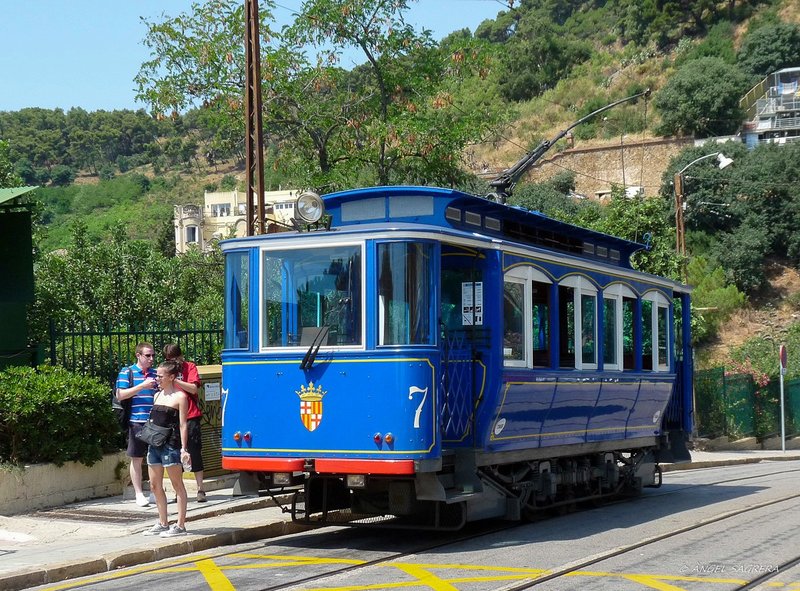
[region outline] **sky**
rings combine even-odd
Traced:
[[[172,17],[189,10],[193,0],[0,0],[0,38],[3,46],[0,50],[0,111],[16,111],[26,107],[61,108],[81,107],[87,111],[146,108],[145,104],[135,102],[134,78],[141,64],[149,58],[148,50],[141,43],[147,31],[140,17],[158,21],[162,14]],[[472,31],[485,19],[495,18],[498,12],[507,8],[507,0],[417,0],[406,19],[419,30],[425,28],[431,30],[438,41],[452,31],[468,28]],[[281,26],[291,21],[291,14],[301,6],[301,0],[277,0],[276,18]]]

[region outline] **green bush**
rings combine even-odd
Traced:
[[[100,460],[104,454],[117,448],[119,431],[112,414],[109,401],[109,386],[91,378],[69,372],[59,367],[41,366],[37,368],[23,367],[11,367],[0,374],[0,462],[23,463],[53,463],[59,466],[68,461],[76,461],[89,466]]]

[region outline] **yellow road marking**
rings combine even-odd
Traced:
[[[223,573],[219,566],[212,560],[203,560],[195,563],[199,571],[204,577],[209,586],[212,591],[235,591],[235,588],[227,577]]]

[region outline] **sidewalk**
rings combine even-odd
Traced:
[[[154,505],[144,508],[120,496],[82,502],[33,513],[0,518],[0,589],[12,591],[142,564],[226,545],[241,543],[302,531],[269,497],[233,497],[232,481],[219,483],[227,488],[213,489],[213,478],[207,481],[208,502],[201,504],[194,501],[194,493],[190,488],[187,518],[187,536],[169,539],[143,536],[143,532],[156,522],[157,511]],[[693,451],[691,464],[663,465],[663,471],[699,468],[774,460],[800,460],[800,450],[775,451],[760,450],[756,451],[706,452]],[[167,506],[173,522],[177,506],[173,503]],[[291,501],[287,495],[280,500],[287,505]]]

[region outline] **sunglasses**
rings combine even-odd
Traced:
[[[154,358],[155,356],[155,354],[140,354],[144,357],[150,358]]]

